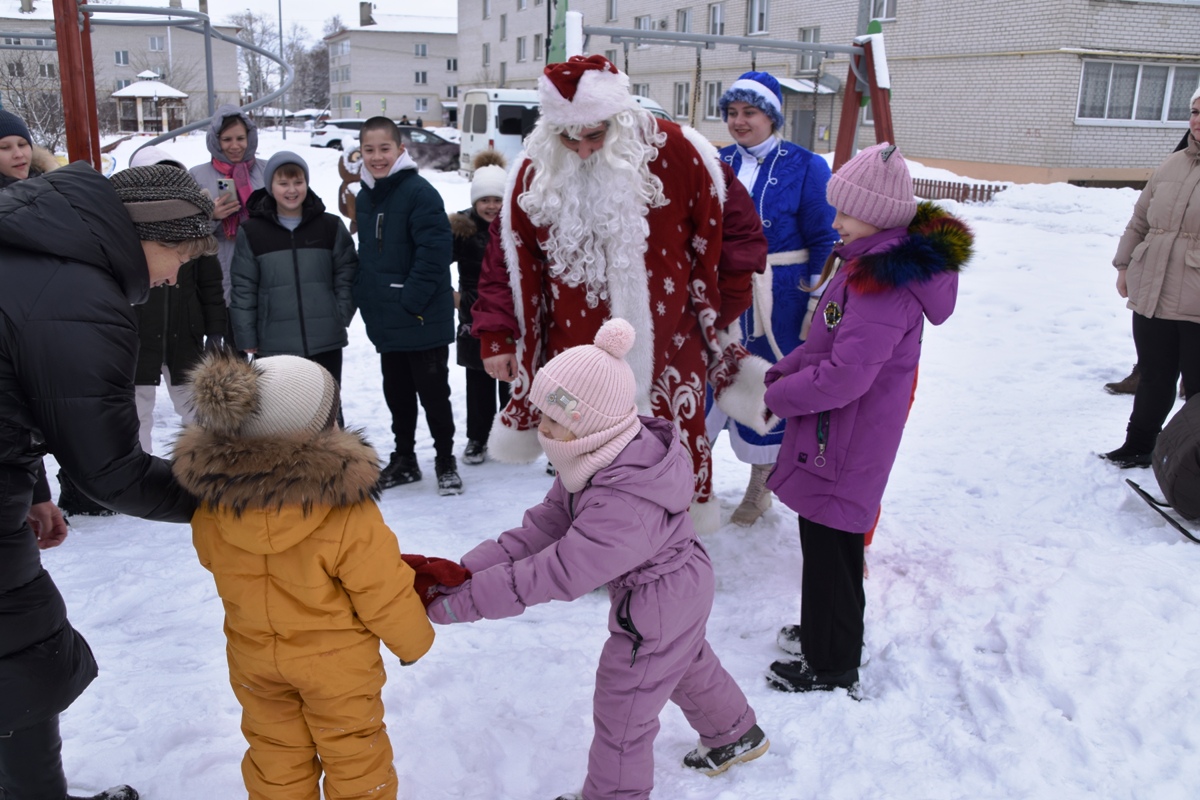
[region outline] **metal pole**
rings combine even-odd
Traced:
[[[68,157],[70,161],[86,160],[97,169],[101,168],[99,153],[92,153],[89,120],[89,106],[85,93],[84,69],[78,7],[76,0],[53,0],[56,39],[60,68],[60,83],[63,101]]]
[[[215,115],[216,105],[216,98],[212,46],[212,29],[211,22],[206,15],[203,24],[203,32],[206,61],[206,83],[207,113],[210,118]]]
[[[287,127],[286,114],[286,88],[284,84],[285,63],[282,11],[282,0],[278,0],[278,13],[280,66],[280,85],[283,92],[280,99],[280,104],[282,127],[283,130],[282,137],[286,142]]]

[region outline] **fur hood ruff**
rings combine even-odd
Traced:
[[[847,284],[857,291],[866,294],[922,282],[942,272],[959,272],[971,258],[974,240],[973,234],[966,224],[933,203],[926,201],[919,203],[917,214],[908,227],[908,236],[895,246],[880,253],[870,253],[853,260],[848,266]]]

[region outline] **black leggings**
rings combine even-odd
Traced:
[[[64,800],[67,795],[67,784],[61,760],[61,742],[58,714],[31,727],[12,732],[0,732],[0,800]]]
[[[799,517],[799,530],[803,559],[802,573],[800,638],[801,648],[810,667],[820,672],[841,672],[855,669],[860,665],[864,634],[865,596],[863,582],[865,534],[846,532],[819,524]]]
[[[1149,318],[1135,313],[1132,320],[1133,335],[1139,366],[1139,381],[1127,430],[1126,443],[1143,453],[1151,451],[1176,399],[1176,386],[1181,374],[1186,394],[1189,398],[1200,389],[1200,323]]]

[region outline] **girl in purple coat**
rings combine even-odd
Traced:
[[[700,746],[685,756],[684,766],[712,775],[764,754],[769,745],[744,694],[722,666],[706,640],[706,625],[715,590],[710,558],[695,535],[688,509],[693,495],[692,460],[672,422],[637,415],[634,377],[624,357],[634,342],[634,328],[623,319],[611,319],[600,328],[593,345],[574,347],[555,357],[537,372],[529,394],[542,415],[537,437],[559,474],[544,501],[526,512],[521,525],[477,546],[461,559],[473,576],[459,588],[438,587],[443,594],[428,607],[430,619],[441,624],[513,617],[535,604],[556,600],[573,600],[607,583],[610,599],[609,636],[599,660],[594,697],[595,731],[583,793],[563,795],[558,800],[639,800],[649,797],[653,784],[653,741],[659,729],[658,717],[668,700],[675,702],[700,736]]]
[[[914,385],[925,319],[941,325],[955,309],[959,271],[970,257],[973,237],[966,225],[930,203],[916,203],[907,166],[896,148],[885,143],[863,150],[832,177],[827,188],[828,202],[838,210],[833,225],[842,237],[820,278],[825,287],[807,340],[767,372],[767,406],[788,421],[779,459],[766,485],[797,514],[803,556],[800,624],[784,626],[777,643],[795,658],[773,662],[766,677],[772,687],[788,693],[853,687],[857,681],[864,633],[863,553],[865,532],[872,528],[900,442]]]

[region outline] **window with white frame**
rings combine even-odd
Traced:
[[[115,52],[115,65],[129,66],[129,50],[119,50]]]
[[[507,14],[501,14],[499,21],[499,39],[504,42],[507,38]]]
[[[524,36],[516,37],[516,60],[519,62],[523,62],[527,60],[527,41],[528,37]]]
[[[649,31],[653,30],[653,21],[651,15],[641,15],[634,18],[634,29],[641,31]],[[650,46],[644,43],[639,43],[638,48],[645,48]]]
[[[817,70],[821,61],[822,53],[815,51],[801,51],[797,64],[797,69],[801,72]],[[800,28],[798,40],[803,43],[816,44],[820,42],[820,26],[814,27]]]
[[[768,21],[769,0],[749,0],[748,5],[747,34],[765,33],[768,29]]]
[[[631,85],[631,91],[634,96],[650,97],[650,83],[636,83]]]
[[[606,21],[616,21],[618,18],[618,0],[606,0]]]
[[[352,100],[350,95],[343,95],[341,98],[341,108],[350,108],[352,104]]]
[[[57,78],[57,66],[52,63],[41,63],[39,66],[39,76],[45,78]]]
[[[116,91],[127,87],[132,83],[132,79],[117,79],[115,83]]]
[[[482,0],[482,19],[488,19],[491,17],[492,9],[492,5],[491,0]]]
[[[416,71],[415,74],[414,83],[420,85],[427,84],[427,71]]]
[[[428,102],[428,98],[420,97],[414,99],[414,112],[428,112],[429,108]]]
[[[533,60],[538,61],[542,60],[544,55],[544,38],[543,34],[538,33],[533,36]]]
[[[719,81],[709,81],[705,83],[705,119],[713,120],[721,118],[719,103],[721,97],[723,93],[723,84]]]
[[[690,98],[691,90],[690,83],[686,82],[679,82],[674,84],[674,98],[673,113],[676,118],[688,118],[690,110]]]
[[[868,98],[866,105],[861,107],[860,114],[860,123],[864,126],[874,126],[873,110]]]
[[[415,50],[414,55],[417,57],[427,57],[427,43],[416,43],[415,46]]]
[[[889,20],[896,18],[896,0],[871,0],[871,19]]]
[[[148,50],[152,52],[163,52],[165,49],[165,37],[161,36],[150,36],[149,39]]]
[[[4,45],[22,45],[22,40],[18,37],[4,37]]]
[[[449,99],[456,99],[458,96],[458,85],[447,86],[446,97]]]
[[[452,72],[456,72],[458,68],[457,58],[448,58],[446,64],[446,70]]]
[[[482,58],[482,66],[486,67],[490,65],[490,43],[484,42],[482,45],[481,60]]]
[[[724,35],[725,29],[725,14],[724,3],[715,3],[708,6],[708,35]]]
[[[1144,124],[1150,125],[1186,121],[1190,113],[1190,98],[1200,80],[1200,67],[1151,63],[1084,61],[1076,118],[1080,122],[1094,122]]]
[[[517,10],[519,11],[527,9],[528,5],[528,0],[517,0]]]
[[[688,9],[678,9],[676,15],[676,32],[692,32],[692,11],[689,7]]]
[[[619,52],[615,49],[604,50],[604,57],[614,64],[617,64],[618,53]]]

